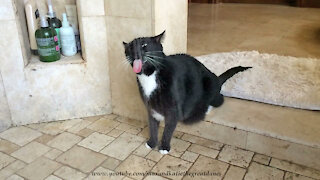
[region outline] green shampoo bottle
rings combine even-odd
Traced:
[[[48,23],[44,16],[42,16],[41,19],[41,28],[36,31],[35,34],[37,44],[38,48],[38,53],[40,57],[40,61],[45,62],[51,62],[59,60],[61,56],[60,53],[60,48],[58,44],[58,39],[56,31],[53,28],[49,27]]]

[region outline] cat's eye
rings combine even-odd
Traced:
[[[146,47],[148,45],[146,43],[142,45],[142,48]]]

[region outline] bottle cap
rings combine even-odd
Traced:
[[[48,27],[49,25],[48,26],[48,22],[45,17],[46,16],[42,16],[41,15],[40,20],[41,27]]]
[[[48,15],[51,19],[52,18],[56,17],[56,14],[53,10],[52,1],[51,0],[47,0],[48,8]]]
[[[62,14],[63,18],[62,27],[70,27],[69,23],[67,19],[66,13],[64,13]]]

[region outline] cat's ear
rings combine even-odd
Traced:
[[[165,29],[162,33],[154,37],[154,39],[157,41],[155,42],[161,43],[163,41],[165,33]]]
[[[124,47],[127,47],[128,43],[127,43],[123,41],[122,44],[123,42]]]

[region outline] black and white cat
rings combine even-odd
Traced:
[[[137,80],[141,96],[147,108],[149,121],[150,137],[146,144],[147,148],[155,148],[158,142],[158,129],[160,121],[164,121],[165,126],[159,150],[160,154],[167,154],[170,150],[170,142],[178,121],[185,123],[193,123],[204,119],[207,111],[212,107],[218,107],[222,105],[224,101],[223,95],[220,94],[221,87],[224,82],[238,72],[246,70],[251,67],[235,67],[228,70],[220,76],[217,76],[211,72],[202,64],[193,57],[186,54],[178,54],[168,56],[164,54],[161,42],[165,31],[162,34],[152,37],[137,38],[129,43],[123,42],[125,49],[125,54],[127,59],[137,76]]]

